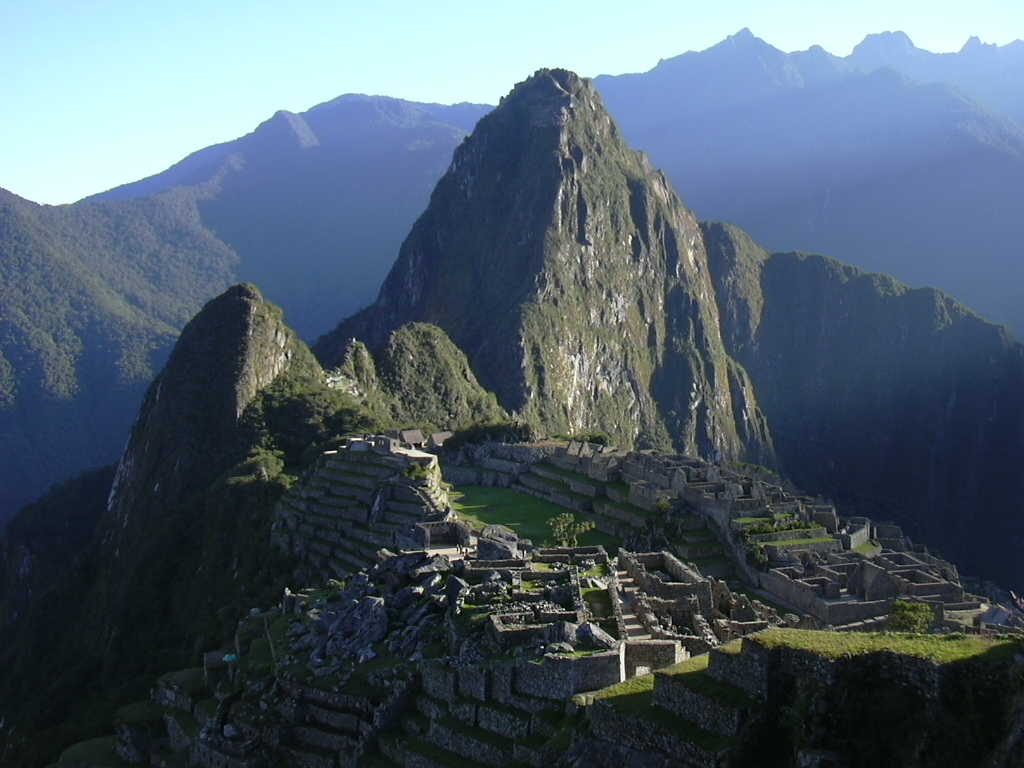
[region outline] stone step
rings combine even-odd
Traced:
[[[728,683],[709,677],[706,669],[700,669],[674,675],[671,671],[655,671],[655,682],[652,702],[654,706],[682,717],[703,730],[735,738],[752,710],[758,707],[756,702],[744,691]]]
[[[379,751],[386,757],[402,768],[484,768],[481,764],[421,739],[413,739],[407,736],[389,734],[380,738],[378,742]]]
[[[490,732],[467,725],[453,718],[432,721],[430,730],[426,737],[427,742],[468,759],[474,760],[494,768],[502,768],[514,760],[514,742],[508,739]]]
[[[339,751],[352,749],[357,742],[350,735],[335,730],[311,725],[303,725],[290,728],[292,738],[305,745],[327,750]]]
[[[283,746],[279,748],[283,760],[283,764],[288,765],[302,766],[304,768],[337,768],[337,753],[308,745],[301,744],[292,746]],[[223,764],[229,765],[226,759]]]

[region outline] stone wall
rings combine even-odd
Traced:
[[[624,672],[626,680],[636,676],[638,667],[644,667],[648,671],[654,671],[670,666],[686,659],[689,655],[677,640],[638,640],[625,643],[624,662]]]
[[[602,740],[641,751],[667,754],[689,768],[715,768],[718,764],[717,753],[694,744],[678,734],[667,731],[649,720],[617,709],[605,700],[598,700],[589,709],[592,732],[599,734]]]
[[[861,601],[839,602],[829,602],[818,596],[814,586],[789,578],[782,569],[773,569],[761,575],[761,587],[775,596],[805,612],[822,622],[834,625],[843,625],[865,620],[887,614],[892,606],[892,598]]]
[[[542,661],[517,660],[515,667],[514,689],[516,693],[544,699],[565,700],[580,692],[593,691],[618,683],[625,679],[625,643],[616,650],[574,657],[551,654],[545,656]]]

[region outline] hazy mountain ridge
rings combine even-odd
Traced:
[[[194,201],[180,195],[162,195],[120,203],[92,202],[69,206],[40,206],[3,191],[0,197],[0,313],[4,321],[0,335],[0,472],[4,486],[0,522],[49,486],[86,468],[116,459],[146,386],[164,361],[180,328],[206,297],[206,291],[226,285],[237,256],[200,223]]]
[[[785,54],[744,30],[710,49],[666,60],[646,74],[596,77],[595,84],[632,145],[647,152],[685,194],[687,202],[701,218],[735,223],[771,250],[795,249],[829,254],[866,269],[891,274],[910,284],[938,286],[992,320],[1024,329],[1024,316],[1014,286],[1024,282],[1019,254],[1024,225],[1014,211],[1024,204],[1024,138],[1020,125],[947,84],[919,84],[887,68],[868,73],[819,49]],[[1002,73],[1018,86],[1024,82],[1023,68]],[[1023,43],[1003,47],[1000,51],[1016,51]]]
[[[425,206],[432,184],[444,171],[453,149],[482,107],[423,105],[380,97],[344,96],[297,115],[280,112],[243,138],[196,152],[166,172],[68,206],[40,206],[5,192],[2,198],[0,311],[5,321],[0,343],[1,475],[5,478],[0,523],[55,482],[117,457],[146,386],[167,356],[178,330],[207,300],[237,279],[255,278],[286,306],[299,332],[313,337],[371,300],[414,218]],[[448,114],[456,125],[441,122]]]
[[[959,51],[954,53],[935,53],[916,47],[904,32],[885,32],[867,36],[844,60],[866,72],[885,66],[889,66],[923,83],[946,82],[961,88],[996,109],[1006,113],[1020,123],[1024,123],[1024,94],[1020,86],[1024,73],[1024,41],[1017,40],[1002,46],[983,43],[975,36],[970,37]]]

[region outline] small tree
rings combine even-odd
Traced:
[[[890,631],[895,632],[918,633],[926,633],[931,627],[934,617],[934,611],[930,606],[924,603],[918,603],[906,601],[894,601],[886,627]]]
[[[588,520],[577,522],[573,514],[569,513],[564,513],[548,520],[548,525],[552,528],[553,536],[557,545],[563,547],[578,547],[578,537],[584,533],[594,528],[595,524]]]

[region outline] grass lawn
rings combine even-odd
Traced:
[[[462,520],[477,528],[493,524],[503,525],[515,532],[518,536],[532,540],[535,545],[542,545],[546,542],[550,542],[552,533],[547,521],[570,510],[547,501],[506,488],[475,486],[459,486],[451,491],[449,495],[452,506]],[[579,542],[581,546],[602,545],[610,549],[618,548],[618,540],[611,535],[592,529],[581,536]],[[577,520],[585,520],[588,516],[576,513]]]
[[[706,749],[717,751],[731,746],[734,742],[726,737],[704,731],[676,715],[655,707],[652,703],[654,683],[654,675],[650,674],[631,679],[597,692],[594,696],[594,700],[608,703],[621,713],[635,717],[671,733],[679,735]],[[682,663],[669,669],[679,669],[679,673],[691,670],[707,668],[707,654]]]
[[[775,602],[763,595],[751,590],[743,589],[734,589],[733,592],[737,594],[742,594],[752,600],[756,600],[773,609],[778,613],[780,617],[786,614],[794,613],[794,609],[785,607],[779,603]]]
[[[110,766],[110,768],[132,768],[132,764],[126,761],[117,754],[116,750],[117,736],[105,736],[78,743],[70,747],[61,754],[61,760],[76,761],[87,764]]]
[[[815,652],[830,658],[888,650],[905,655],[929,659],[938,663],[948,663],[977,657],[995,660],[1011,657],[1024,649],[1024,643],[1011,640],[992,640],[975,636],[953,635],[931,635],[845,632],[825,632],[789,629],[771,629],[749,637],[755,642],[768,647],[786,646]]]
[[[882,549],[881,545],[872,540],[868,540],[868,541],[852,550],[855,552],[866,554],[874,554]]]

